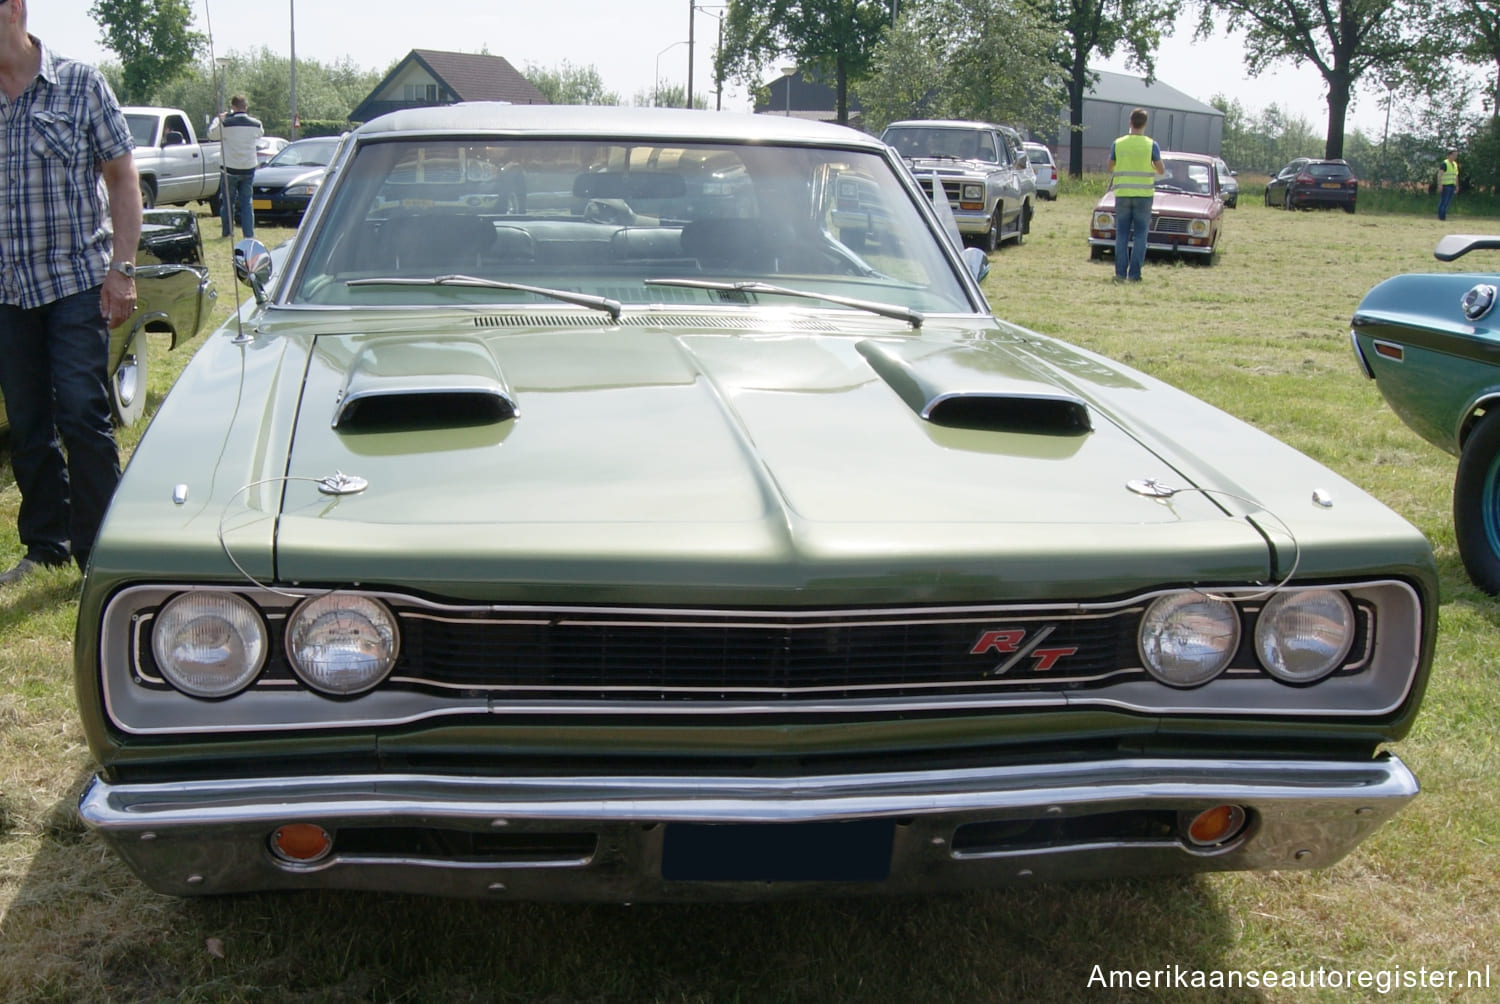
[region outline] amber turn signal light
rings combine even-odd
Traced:
[[[1188,825],[1186,832],[1188,840],[1196,846],[1214,846],[1222,844],[1239,834],[1244,827],[1247,817],[1245,810],[1237,805],[1225,804],[1212,807],[1197,814]]]
[[[332,848],[332,839],[328,832],[317,824],[303,823],[285,824],[273,833],[270,840],[271,849],[280,858],[289,862],[304,864],[315,862],[329,854]]]

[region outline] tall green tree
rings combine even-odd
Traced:
[[[559,67],[549,68],[528,64],[523,74],[546,98],[548,103],[566,105],[621,105],[622,101],[619,93],[606,89],[596,66],[578,67],[565,60]]]
[[[724,36],[715,63],[716,79],[738,79],[753,88],[758,87],[765,68],[778,60],[794,62],[803,76],[832,82],[836,92],[837,122],[848,123],[848,96],[851,83],[864,79],[870,72],[874,50],[891,18],[890,0],[730,0],[723,24]]]
[[[200,52],[206,47],[206,37],[192,29],[193,15],[188,0],[94,0],[89,12],[102,29],[101,42],[121,59],[123,90],[122,99],[128,102],[145,102],[156,88],[187,72]]]
[[[1329,158],[1342,158],[1348,110],[1359,83],[1368,73],[1388,80],[1401,75],[1425,52],[1431,54],[1434,37],[1434,5],[1427,0],[1204,0],[1197,35],[1202,38],[1214,33],[1216,15],[1226,28],[1245,31],[1246,45],[1244,66],[1253,77],[1274,63],[1288,61],[1296,65],[1312,65],[1324,79],[1327,89],[1328,122],[1323,155]]]
[[[1154,53],[1160,43],[1164,26],[1173,25],[1179,6],[1179,0],[1030,0],[1041,18],[1056,30],[1058,39],[1053,51],[1053,63],[1063,83],[1068,102],[1070,130],[1068,169],[1073,178],[1081,177],[1083,169],[1083,109],[1085,96],[1098,77],[1087,68],[1094,55],[1108,59],[1120,49],[1127,53],[1128,64],[1143,71],[1148,81],[1154,79]]]
[[[870,76],[855,87],[868,128],[875,132],[894,119],[938,117],[998,121],[1037,128],[1054,124],[1059,93],[1044,82],[1057,77],[1050,60],[1056,34],[1040,21],[1024,0],[914,0],[902,6],[896,25],[885,34],[874,55]]]

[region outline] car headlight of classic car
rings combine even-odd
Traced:
[[[1115,219],[1114,214],[1106,212],[1095,212],[1093,219],[1093,228],[1097,230],[1112,230],[1115,226]]]
[[[267,629],[257,610],[241,596],[226,592],[187,592],[172,599],[161,610],[152,634],[152,648],[157,666],[167,681],[188,695],[204,698],[223,698],[239,692],[255,680],[264,665],[267,648]]]
[[[287,653],[292,668],[299,678],[319,692],[342,696],[357,694],[369,690],[384,679],[394,664],[399,647],[395,620],[383,603],[366,597],[342,592],[315,597],[301,604],[293,613],[287,630]]]
[[[1207,237],[1210,232],[1210,224],[1208,220],[1204,219],[1194,219],[1189,222],[1188,232],[1191,236],[1198,237]]]

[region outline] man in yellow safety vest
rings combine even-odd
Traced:
[[[1456,191],[1456,185],[1459,168],[1456,150],[1450,150],[1443,163],[1441,171],[1440,188],[1441,193],[1437,213],[1439,220],[1445,220],[1448,210]]]
[[[1147,245],[1155,179],[1166,172],[1159,147],[1145,132],[1149,113],[1137,107],[1131,112],[1129,133],[1116,139],[1112,146],[1107,166],[1113,177],[1112,183],[1115,205],[1115,281],[1140,281]]]

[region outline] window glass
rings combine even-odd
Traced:
[[[529,292],[430,282],[435,277],[458,276],[605,296],[627,303],[740,303],[747,297],[649,283],[653,279],[755,281],[936,312],[973,311],[939,235],[919,209],[919,193],[892,162],[871,152],[731,143],[415,139],[381,137],[361,143],[336,177],[290,291],[293,303],[390,305],[466,299],[506,303],[551,302]]]

